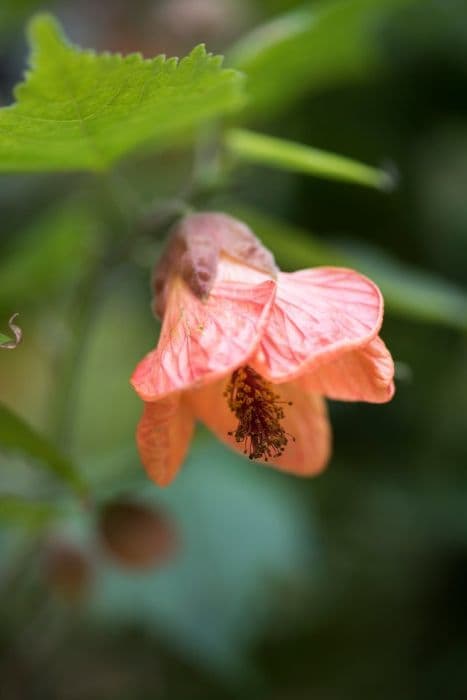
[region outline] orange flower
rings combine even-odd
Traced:
[[[221,440],[249,457],[299,475],[314,475],[323,469],[329,459],[331,440],[326,408],[322,395],[341,400],[359,400],[380,403],[390,400],[394,392],[392,359],[378,333],[383,321],[383,299],[376,285],[353,270],[323,267],[289,273],[278,272],[272,257],[244,224],[218,212],[186,216],[175,228],[168,247],[154,274],[155,310],[164,318],[158,346],[138,364],[131,381],[146,406],[136,434],[141,459],[150,477],[162,487],[172,482],[185,456],[196,419],[203,421]]]

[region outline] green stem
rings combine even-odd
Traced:
[[[231,129],[226,132],[225,139],[225,145],[228,152],[237,160],[249,163],[268,166],[284,170],[319,176],[326,179],[339,180],[372,187],[385,191],[392,190],[395,184],[394,177],[389,173],[380,169],[376,169],[356,161],[331,153],[297,143],[268,136],[242,129]]]
[[[78,285],[71,299],[68,317],[71,334],[68,345],[63,355],[59,374],[53,422],[53,431],[58,445],[63,449],[69,451],[72,440],[72,426],[78,394],[80,381],[80,374],[87,349],[90,335],[99,301],[100,280],[104,267],[104,258],[99,258]]]

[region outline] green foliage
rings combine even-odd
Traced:
[[[239,72],[221,69],[222,57],[209,55],[201,44],[180,62],[160,56],[145,61],[138,53],[123,57],[116,54],[98,54],[73,47],[66,42],[56,21],[47,15],[40,15],[30,24],[31,67],[24,82],[15,89],[16,104],[0,110],[0,171],[103,170],[134,149],[146,143],[164,146],[180,134],[197,126],[201,123],[237,108],[242,102],[242,79]]]
[[[27,528],[36,529],[43,527],[62,513],[62,510],[57,506],[47,503],[38,501],[28,500],[15,495],[0,495],[0,524],[5,525],[22,526]]]
[[[387,173],[343,157],[297,143],[267,136],[242,129],[232,129],[226,132],[226,144],[229,151],[237,158],[242,161],[270,166],[285,170],[319,176],[325,179],[340,180],[386,190],[392,188],[393,184],[391,176]]]
[[[68,287],[80,277],[84,266],[98,244],[96,238],[97,228],[95,218],[84,202],[73,200],[43,214],[30,223],[27,229],[20,232],[16,235],[11,246],[3,253],[0,263],[1,297],[0,303],[1,309],[16,308],[25,303],[40,302],[60,286],[62,290]]]
[[[254,115],[270,114],[285,108],[293,99],[307,91],[318,90],[343,81],[359,79],[377,70],[381,63],[381,52],[377,30],[391,9],[411,4],[415,0],[334,0],[327,2],[307,4],[262,26],[240,41],[230,55],[232,64],[247,74],[250,98],[249,111]],[[284,76],[279,90],[276,79],[277,75]]]
[[[2,14],[0,14],[0,19],[4,16],[8,18],[14,17],[16,13],[20,14],[25,12],[30,11],[36,7],[41,4],[42,0],[2,0],[2,4],[1,8]]]
[[[8,30],[11,30],[11,27],[19,23],[27,14],[29,12],[38,7],[42,2],[42,0],[2,0],[0,7],[0,37],[5,40],[9,38],[7,35]]]
[[[354,268],[367,275],[379,285],[384,295],[386,310],[394,315],[419,321],[435,322],[451,326],[458,329],[467,330],[467,294],[457,286],[436,276],[404,264],[379,250],[368,245],[362,246],[353,242],[349,245],[324,243],[311,233],[289,225],[249,208],[234,206],[227,209],[247,222],[266,245],[273,250],[280,265],[286,269],[304,268],[319,265],[334,265]]]
[[[69,485],[80,495],[86,495],[86,486],[78,471],[69,459],[63,455],[45,438],[38,433],[17,415],[4,405],[0,403],[0,449],[17,452],[39,463],[47,470]]]

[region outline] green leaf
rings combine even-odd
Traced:
[[[248,106],[252,113],[269,115],[273,109],[278,111],[302,93],[326,88],[340,82],[359,79],[381,68],[383,61],[378,31],[391,10],[410,4],[415,0],[338,0],[307,5],[273,20],[255,30],[235,46],[230,56],[230,63],[247,74],[249,92],[251,99]],[[280,82],[275,76],[281,76]]]
[[[14,495],[0,495],[0,523],[5,524],[18,525],[34,529],[40,528],[63,513],[62,509],[52,504],[43,502],[30,500]]]
[[[18,452],[37,461],[49,471],[73,488],[78,495],[86,496],[87,488],[81,476],[70,460],[59,452],[49,441],[38,433],[21,418],[4,405],[0,403],[0,449]]]
[[[29,34],[31,46],[30,70],[15,91],[16,103],[0,110],[0,171],[105,170],[115,161],[145,143],[153,143],[164,146],[171,140],[201,123],[230,111],[242,105],[242,77],[237,71],[221,69],[222,57],[208,54],[203,45],[198,46],[181,61],[160,56],[146,61],[138,54],[122,55],[79,50],[66,42],[57,23],[50,15],[39,15],[31,22]]]
[[[327,244],[309,232],[276,220],[250,208],[235,206],[226,206],[227,211],[244,220],[273,252],[282,268],[291,270],[321,265],[334,265],[354,268],[373,279],[380,287],[384,297],[387,312],[396,316],[420,321],[440,323],[465,331],[467,327],[467,293],[459,287],[432,274],[420,270],[402,262],[372,246],[352,243],[348,245]]]
[[[319,176],[326,179],[341,180],[385,190],[393,188],[393,180],[389,173],[368,166],[344,157],[285,140],[271,137],[242,129],[232,129],[226,132],[225,141],[228,151],[240,160],[251,163],[269,166],[285,170]]]
[[[6,342],[10,342],[12,339],[9,337],[0,332],[0,345]]]

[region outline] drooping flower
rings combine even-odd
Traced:
[[[174,228],[166,251],[156,268],[153,281],[155,296],[154,311],[163,318],[158,346],[138,364],[131,381],[146,406],[137,430],[137,442],[141,458],[150,477],[162,487],[172,481],[183,461],[191,438],[195,420],[202,420],[225,444],[253,459],[298,475],[313,475],[324,469],[330,456],[331,438],[324,396],[333,399],[382,403],[390,400],[394,392],[392,358],[378,334],[383,319],[383,299],[375,283],[351,269],[322,267],[290,273],[279,272],[271,256],[245,224],[220,213],[190,214]]]

